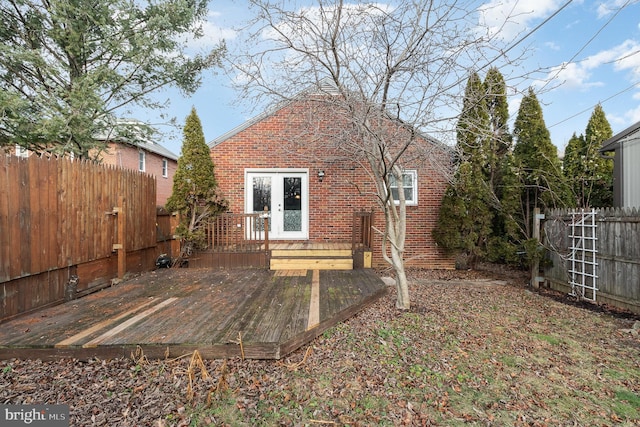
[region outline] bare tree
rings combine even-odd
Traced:
[[[291,100],[304,86],[317,88],[316,102],[330,102],[334,111],[343,115],[343,126],[330,136],[333,150],[323,151],[355,160],[369,173],[375,185],[377,199],[384,213],[385,229],[380,231],[383,239],[383,258],[395,269],[398,294],[396,307],[408,310],[410,303],[404,263],[406,227],[406,203],[402,189],[403,165],[418,158],[426,162],[439,158],[427,152],[438,146],[423,135],[437,135],[450,124],[461,98],[461,83],[467,82],[468,70],[477,68],[494,49],[499,49],[499,43],[486,32],[478,32],[478,19],[472,2],[402,1],[387,3],[350,3],[319,0],[311,7],[298,7],[287,1],[251,0],[255,17],[247,27],[244,54],[230,57],[231,71],[244,99],[254,99],[258,105],[267,99],[281,101]],[[392,187],[396,185],[399,201],[393,202]],[[448,165],[439,165],[445,174]]]

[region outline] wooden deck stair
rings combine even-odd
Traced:
[[[353,258],[351,245],[347,243],[342,244],[302,243],[296,243],[292,244],[285,243],[281,244],[273,244],[271,249],[270,270],[353,270]]]

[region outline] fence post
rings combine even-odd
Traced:
[[[178,212],[173,212],[170,217],[170,234],[171,238],[170,247],[170,257],[173,258],[180,256],[180,241],[176,235],[176,230],[179,224],[180,218]]]
[[[535,289],[539,289],[539,284],[542,279],[539,275],[539,259],[536,253],[534,257],[532,266],[531,267],[531,278],[530,285]],[[534,211],[533,222],[533,238],[537,240],[539,246],[540,242],[540,235],[541,221],[544,217],[544,215],[540,213],[540,209],[535,207]]]
[[[127,236],[126,229],[127,224],[125,200],[123,196],[120,196],[118,202],[119,206],[113,210],[117,213],[118,229],[118,243],[114,246],[117,251],[118,273],[118,278],[123,279],[126,273],[126,240]]]

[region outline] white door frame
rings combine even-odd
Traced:
[[[280,169],[272,168],[247,168],[244,173],[245,191],[245,212],[250,213],[254,212],[253,205],[253,177],[266,177],[271,178],[271,200],[269,228],[269,239],[278,240],[308,240],[309,232],[309,172],[308,168],[284,168]],[[283,178],[288,176],[301,178],[301,230],[297,231],[284,231],[284,209],[283,205],[284,193],[284,183],[277,178]]]

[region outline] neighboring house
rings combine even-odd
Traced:
[[[323,110],[310,112],[308,98],[298,98],[253,118],[209,143],[220,190],[229,203],[230,212],[238,213],[270,211],[269,239],[284,242],[344,243],[351,242],[354,212],[359,211],[374,211],[374,226],[380,230],[384,230],[384,216],[375,196],[375,186],[366,169],[353,159],[345,158],[344,154],[332,156],[323,143],[323,135],[340,133],[344,126],[337,111],[326,103]],[[405,264],[427,268],[454,268],[454,260],[438,248],[431,234],[436,224],[442,199],[447,183],[441,167],[451,165],[448,150],[438,142],[419,136],[415,149],[403,155],[401,164],[405,171],[405,193],[407,197],[407,234],[405,250]],[[375,235],[373,249],[373,266],[383,266],[380,234]],[[419,148],[429,155],[416,155]]]
[[[153,142],[140,142],[133,144],[122,142],[109,141],[107,150],[101,154],[100,158],[103,164],[118,166],[128,169],[141,171],[155,176],[157,185],[156,194],[156,202],[157,206],[164,206],[172,192],[173,178],[177,168],[177,162],[178,156],[173,153],[161,145]]]
[[[600,151],[604,153],[614,152],[614,158],[613,183],[614,191],[614,207],[633,207],[640,208],[640,121],[633,125],[605,141]]]
[[[97,136],[96,139],[107,142],[107,149],[100,154],[99,158],[102,163],[147,173],[156,177],[156,206],[164,206],[172,191],[173,177],[177,169],[178,156],[161,145],[147,140],[137,141],[135,144],[128,142],[126,138]],[[9,153],[22,157],[28,157],[32,152],[17,145]]]

